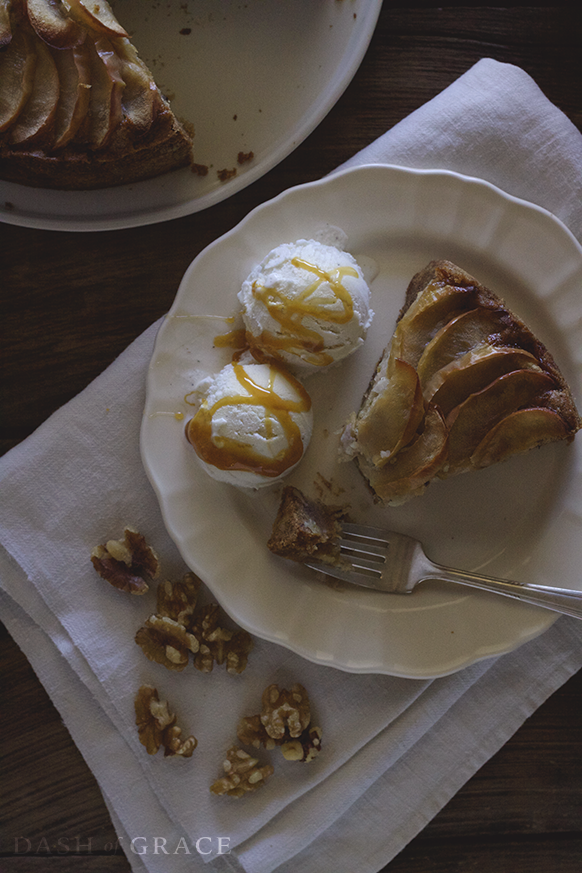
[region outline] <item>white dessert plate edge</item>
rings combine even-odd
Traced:
[[[302,464],[288,481],[309,492],[325,491],[327,503],[349,503],[352,519],[393,528],[419,536],[434,560],[495,575],[578,588],[582,547],[576,534],[582,521],[582,457],[580,444],[550,446],[490,469],[432,485],[425,495],[402,507],[381,509],[373,505],[357,471],[349,464],[337,465],[334,432],[360,400],[381,349],[389,338],[410,277],[434,256],[454,260],[500,293],[550,348],[576,391],[582,382],[582,343],[580,339],[582,248],[560,220],[539,207],[514,198],[486,182],[446,171],[371,165],[336,172],[320,181],[293,188],[252,211],[241,223],[202,252],[187,269],[172,307],[160,329],[147,377],[146,402],[140,437],[144,468],[157,495],[166,526],[188,566],[200,576],[233,619],[256,636],[275,642],[315,662],[351,672],[378,673],[421,679],[447,675],[481,659],[506,653],[542,633],[556,620],[556,614],[492,595],[438,584],[404,598],[330,585],[308,569],[273,556],[265,546],[282,489],[276,487],[249,494],[216,482],[202,472],[183,435],[183,417],[189,413],[185,398],[195,371],[220,366],[225,350],[212,350],[212,340],[236,310],[236,292],[253,265],[278,243],[314,235],[326,223],[341,227],[348,236],[348,250],[378,266],[371,292],[376,316],[364,348],[331,371],[306,380],[316,408],[315,436]]]

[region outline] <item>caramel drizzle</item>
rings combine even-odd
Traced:
[[[319,332],[306,326],[303,321],[309,317],[337,324],[344,324],[349,322],[353,316],[353,302],[350,294],[342,283],[344,276],[358,277],[358,273],[354,268],[346,266],[336,268],[332,272],[328,272],[296,256],[291,262],[296,267],[315,274],[316,278],[297,298],[290,299],[274,288],[253,284],[253,295],[264,304],[272,318],[281,326],[283,335],[277,335],[269,331],[263,331],[258,344],[262,352],[255,348],[251,339],[251,349],[256,358],[260,360],[266,349],[276,358],[278,350],[302,355],[308,362],[317,366],[324,366],[332,362],[333,358],[324,350],[324,342]],[[317,295],[318,289],[323,282],[329,283],[335,297],[342,305],[341,309],[335,311],[330,308],[330,303]]]
[[[202,406],[188,424],[186,430],[187,438],[203,461],[221,470],[246,471],[260,474],[267,477],[277,477],[300,460],[303,453],[303,443],[299,426],[292,420],[291,413],[307,412],[311,406],[310,397],[300,383],[293,377],[273,367],[268,386],[264,387],[255,383],[240,363],[233,363],[235,374],[242,388],[246,392],[222,398],[211,407]],[[272,437],[274,431],[273,424],[276,419],[284,432],[287,442],[286,448],[273,458],[265,457],[251,447],[231,438],[221,437],[216,443],[212,436],[212,418],[218,410],[228,405],[248,405],[264,407],[268,438]],[[275,377],[280,371],[291,383],[299,399],[283,399],[274,390]]]
[[[232,348],[239,353],[245,350],[248,346],[244,327],[243,328],[235,329],[227,333],[216,336],[213,343],[216,348]]]

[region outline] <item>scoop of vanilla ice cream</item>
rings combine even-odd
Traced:
[[[238,296],[243,308],[243,318],[250,348],[258,359],[272,358],[303,372],[313,372],[344,358],[356,350],[363,342],[373,317],[370,305],[370,291],[362,270],[352,255],[338,247],[314,240],[300,240],[275,247],[252,271],[241,287]]]
[[[289,473],[300,461],[309,443],[313,427],[313,417],[310,397],[299,381],[282,367],[253,361],[252,363],[230,363],[214,376],[207,379],[197,389],[203,393],[202,403],[186,428],[187,438],[194,448],[203,467],[214,479],[241,487],[254,489],[273,484]]]

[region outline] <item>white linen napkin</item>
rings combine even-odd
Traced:
[[[147,660],[132,638],[155,605],[154,591],[140,598],[121,594],[99,579],[87,559],[94,545],[120,536],[127,523],[141,531],[160,555],[164,578],[178,579],[186,569],[163,526],[157,502],[142,469],[138,441],[146,374],[158,324],[144,333],[91,385],[0,461],[0,604],[2,620],[28,657],[98,781],[133,871],[152,873],[212,870],[245,873],[353,873],[375,873],[392,859],[552,692],[582,666],[582,623],[563,616],[540,637],[507,655],[482,661],[448,677],[423,681],[382,676],[348,674],[311,663],[274,644],[258,641],[245,672],[233,677],[217,666],[210,675],[191,669],[175,674]],[[485,58],[439,95],[344,165],[375,162],[454,170],[485,179],[511,193],[552,210],[582,240],[582,136],[521,69]],[[323,753],[310,765],[296,765],[273,755],[275,773],[265,788],[240,800],[212,796],[207,788],[219,774],[225,749],[234,741],[238,717],[258,712],[261,692],[272,681],[286,687],[297,681],[307,686],[313,703],[314,719],[323,729]],[[152,683],[177,713],[180,726],[198,738],[198,747],[189,761],[148,756],[138,740],[133,711],[133,696],[141,683]]]

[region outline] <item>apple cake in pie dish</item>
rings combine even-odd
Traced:
[[[147,65],[141,60],[128,35],[105,0],[0,0],[0,179],[36,187],[66,190],[92,190],[140,181],[192,164],[192,133],[181,124],[157,86]]]
[[[433,260],[412,278],[391,341],[385,349],[357,413],[353,413],[340,436],[340,459],[355,461],[378,503],[395,506],[423,493],[429,482],[488,466],[547,443],[572,440],[582,423],[570,388],[550,352],[521,319],[507,309],[502,299],[458,266],[446,260]]]

